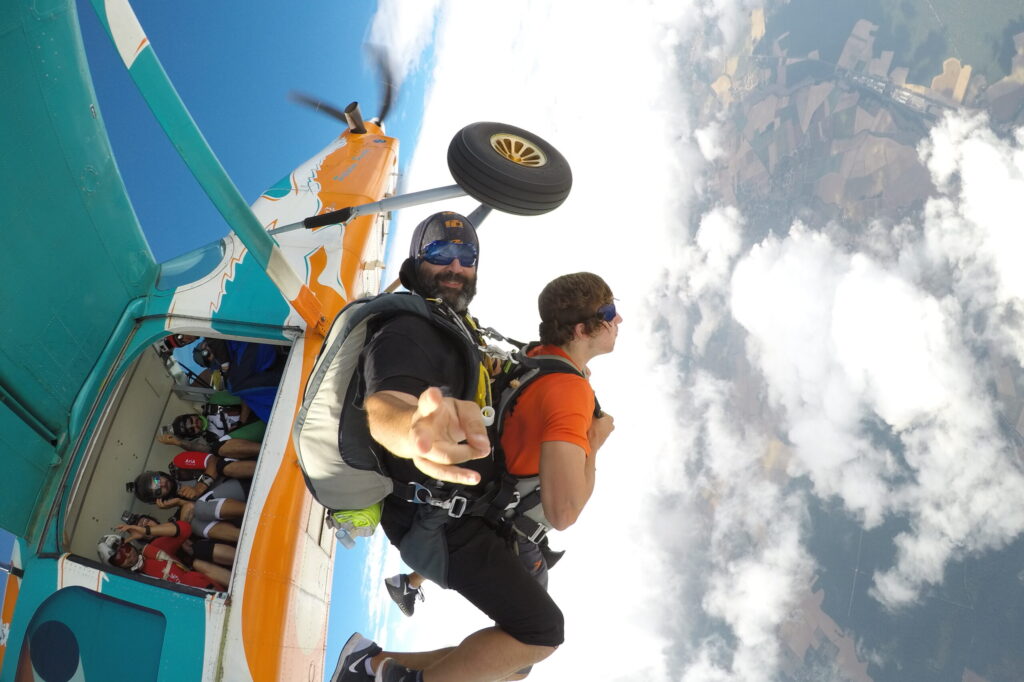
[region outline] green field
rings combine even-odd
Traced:
[[[858,19],[867,19],[880,26],[876,34],[876,54],[891,49],[896,54],[892,65],[910,67],[910,82],[926,84],[941,71],[942,60],[952,56],[971,66],[991,83],[1008,74],[1014,50],[1013,35],[1024,31],[1024,5],[1018,0],[982,0],[975,2],[960,0],[792,0],[769,15],[766,35],[759,49],[767,53],[773,40],[788,31],[789,35],[783,43],[793,57],[818,49],[825,61],[836,62],[849,33]]]

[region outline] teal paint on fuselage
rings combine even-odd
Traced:
[[[0,182],[4,195],[4,247],[0,251],[0,278],[5,324],[0,329],[0,380],[8,407],[0,407],[0,422],[6,434],[21,433],[24,437],[0,439],[0,480],[7,481],[0,504],[0,525],[21,536],[29,532],[33,507],[52,499],[56,483],[70,462],[70,448],[77,439],[72,415],[75,405],[94,402],[81,388],[95,372],[129,301],[147,295],[156,279],[157,267],[128,200],[110,148],[87,69],[74,2],[53,1],[43,13],[33,0],[0,2],[0,61],[4,66],[4,97],[11,106],[0,108]]]
[[[95,612],[98,597],[83,595],[76,586],[57,590],[61,559],[28,556],[24,566],[25,574],[20,587],[14,622],[11,629],[0,682],[13,682],[18,658],[26,637],[40,620],[57,620],[66,623],[82,643],[93,647],[94,651],[87,656],[94,661],[97,654],[113,667],[105,673],[103,669],[86,669],[86,679],[154,679],[131,674],[123,676],[115,673],[124,665],[130,666],[134,655],[143,646],[158,646],[156,650],[141,654],[148,658],[154,655],[160,659],[155,665],[158,669],[157,682],[202,679],[202,655],[205,648],[206,624],[206,602],[202,596],[187,594],[112,573],[102,575],[101,594],[151,610],[148,617],[143,614],[131,614],[142,629],[133,637],[124,639],[103,628],[103,617]],[[107,603],[108,615],[129,613],[130,606]],[[165,623],[159,642],[152,641],[161,622]],[[83,632],[83,623],[94,623],[92,632]]]
[[[34,668],[45,679],[62,678],[61,672],[76,672],[76,679],[153,680],[159,677],[160,653],[163,648],[167,623],[163,614],[80,587],[68,587],[51,594],[38,608],[28,626],[25,641],[29,644]],[[123,656],[109,656],[110,641],[124,642],[130,654]]]
[[[272,326],[259,335],[266,339],[279,340],[286,340],[281,328],[292,309],[254,258],[250,252],[246,252],[241,261],[234,265],[234,277],[225,283],[225,292],[221,298],[219,307],[213,316],[212,328],[225,335],[231,335],[239,333],[229,324],[233,321],[247,321]]]
[[[285,176],[262,194],[265,196],[274,199],[279,199],[285,197],[292,191],[291,174]]]

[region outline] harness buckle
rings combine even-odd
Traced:
[[[546,536],[548,529],[541,524],[537,524],[537,526],[531,534],[527,538],[531,543],[540,544]]]
[[[519,491],[515,490],[510,501],[506,506],[503,511],[510,511],[515,509],[519,504],[521,500],[521,495]]]
[[[449,516],[453,518],[461,518],[464,514],[468,507],[469,498],[457,494],[446,500],[435,499],[433,492],[425,486],[418,483],[412,482],[411,485],[413,490],[410,502],[417,504],[425,504],[446,510]]]
[[[413,489],[412,497],[407,501],[418,504],[434,504],[432,491],[427,487],[415,482],[410,483]]]
[[[443,504],[447,506],[448,514],[450,517],[458,519],[462,517],[466,510],[468,505],[468,499],[465,497],[460,495],[456,495]]]

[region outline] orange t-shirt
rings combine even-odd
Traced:
[[[507,471],[518,476],[533,476],[539,473],[540,451],[542,442],[563,441],[578,445],[590,456],[590,445],[587,435],[595,409],[594,394],[587,380],[574,374],[557,373],[540,377],[522,391],[510,415],[506,417],[501,442],[505,455]],[[568,355],[557,346],[543,345],[532,350],[529,355],[558,355],[569,359]]]

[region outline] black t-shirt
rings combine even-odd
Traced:
[[[385,322],[375,334],[364,350],[363,359],[363,373],[366,396],[381,390],[395,390],[418,397],[423,391],[432,386],[444,386],[447,395],[459,398],[466,396],[477,376],[467,377],[464,351],[457,345],[457,341],[434,324],[416,315],[399,315]],[[394,479],[404,482],[425,482],[430,479],[417,469],[410,460],[387,453],[385,458],[389,473]],[[483,482],[487,482],[496,476],[493,456],[463,465],[481,473]]]

